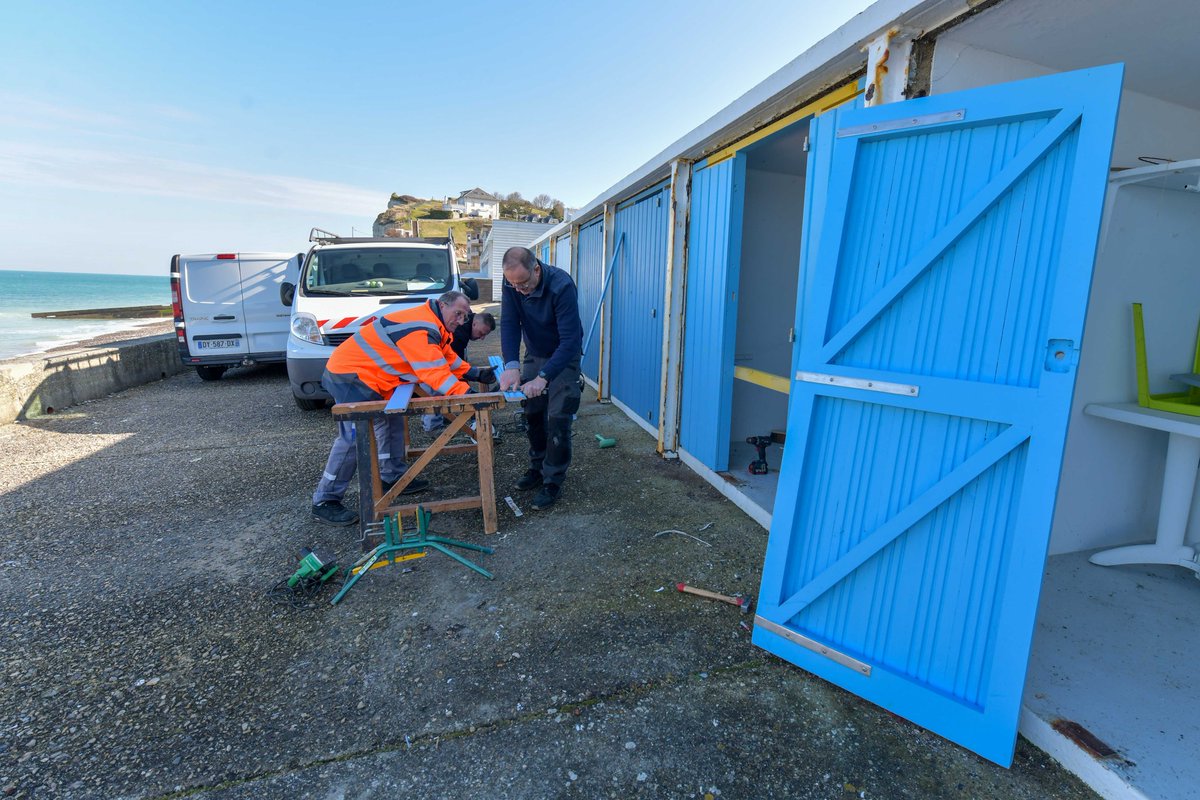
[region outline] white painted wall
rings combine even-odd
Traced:
[[[1130,303],[1143,302],[1146,320],[1147,354],[1152,392],[1179,391],[1168,379],[1169,373],[1190,371],[1200,313],[1200,277],[1197,272],[1200,249],[1200,196],[1191,193],[1132,186],[1109,189],[1107,229],[1097,257],[1050,549],[1056,553],[1153,540],[1166,446],[1166,434],[1086,416],[1081,409],[1090,402],[1136,402],[1136,383]],[[1195,540],[1200,514],[1193,514],[1190,539]]]
[[[792,347],[787,334],[794,324],[801,234],[801,224],[805,185],[803,177],[748,169],[744,210],[735,364],[782,376],[790,374]],[[747,436],[768,434],[771,429],[785,429],[788,397],[735,379],[733,399],[731,435],[734,442],[743,442]]]
[[[1152,392],[1171,390],[1168,373],[1186,371],[1191,363],[1200,308],[1200,197],[1189,193],[1132,186],[1109,190],[1105,231],[1098,252],[1050,546],[1053,554],[1152,540],[1157,516],[1167,435],[1083,415],[1082,408],[1090,402],[1136,402],[1130,302],[1141,301],[1145,307]],[[1127,90],[1123,93],[1112,162],[1114,167],[1144,167],[1138,156],[1158,156],[1181,160],[1200,157],[1200,111]],[[937,45],[933,68],[933,92],[938,94],[1046,74],[1055,70],[942,38]],[[1190,541],[1200,527],[1200,513],[1193,513]]]
[[[1126,89],[1122,96],[1112,162],[1113,166],[1126,168],[1147,166],[1137,160],[1141,156],[1152,156],[1183,160],[1200,157],[1200,111]],[[1058,71],[1033,62],[1017,59],[957,42],[952,35],[938,39],[932,71],[931,93],[939,94],[1049,74]]]

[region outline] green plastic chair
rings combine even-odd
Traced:
[[[1195,354],[1191,372],[1171,375],[1171,379],[1189,385],[1185,391],[1155,394],[1150,394],[1142,305],[1141,303],[1132,303],[1133,313],[1136,367],[1138,388],[1138,402],[1140,406],[1165,411],[1200,417],[1200,328],[1198,328]]]

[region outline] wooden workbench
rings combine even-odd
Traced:
[[[493,476],[493,448],[491,412],[506,401],[500,392],[462,395],[412,398],[403,411],[385,411],[387,401],[376,401],[336,404],[333,409],[335,420],[355,423],[357,467],[360,485],[359,513],[361,530],[389,515],[413,513],[418,505],[432,512],[480,508],[483,514],[484,532],[490,534],[499,532]],[[379,470],[378,448],[373,422],[392,412],[406,415],[441,414],[452,419],[428,448],[410,447],[407,424],[404,438],[406,458],[417,458],[385,495]],[[462,453],[476,451],[479,474],[479,495],[407,504],[398,503],[401,493],[438,454]],[[450,440],[472,421],[476,421],[475,444],[449,445]]]

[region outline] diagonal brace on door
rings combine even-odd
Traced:
[[[973,223],[993,205],[1053,147],[1059,143],[1080,121],[1083,112],[1078,109],[1063,109],[1045,128],[1036,135],[1016,158],[997,173],[987,185],[959,211],[957,215],[902,268],[820,349],[820,361],[829,363],[911,284],[966,233]]]
[[[1031,432],[1028,427],[1012,426],[994,439],[920,495],[832,564],[821,570],[820,574],[775,609],[764,609],[760,598],[760,613],[779,623],[786,622],[859,567],[991,466],[1030,438]]]

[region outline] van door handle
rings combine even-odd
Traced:
[[[233,315],[229,315],[225,314],[223,315],[216,315],[212,318],[217,321],[225,321],[234,320],[237,318]]]

